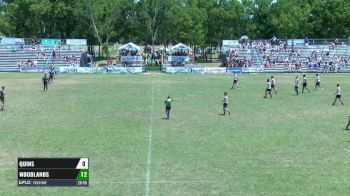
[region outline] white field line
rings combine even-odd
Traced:
[[[147,163],[147,169],[145,187],[145,196],[149,196],[151,179],[151,167],[152,149],[152,144],[153,126],[153,119],[154,101],[154,88],[155,84],[154,79],[153,77],[152,84],[152,96],[151,107],[150,124],[149,130],[148,145]],[[154,75],[153,76],[154,78]]]
[[[232,181],[232,179],[227,179],[229,180],[163,180],[148,182],[151,184],[207,184],[205,183],[213,184],[218,183],[218,184],[222,183],[226,183]],[[146,183],[142,181],[99,181],[93,182],[95,181],[90,181],[90,184],[142,184]]]

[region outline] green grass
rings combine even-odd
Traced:
[[[276,75],[278,94],[271,99],[263,99],[266,78],[270,76],[264,74],[240,75],[241,88],[231,90],[231,75],[178,75],[156,74],[134,75],[59,75],[47,93],[42,92],[41,74],[21,74],[8,73],[0,75],[0,85],[7,86],[6,110],[0,114],[0,195],[145,195],[149,135],[152,131],[150,179],[150,195],[327,195],[348,195],[350,179],[350,143],[349,132],[344,130],[349,113],[350,97],[350,76],[344,74],[321,76],[321,84],[324,90],[313,91],[314,74],[309,74],[311,93],[305,93],[295,97],[293,89],[294,74],[282,74]],[[20,188],[16,186],[17,157],[90,157],[90,186],[86,188],[53,187],[45,188]],[[341,83],[345,106],[331,106],[334,96],[336,81]],[[175,99],[171,113],[171,120],[163,120],[164,114],[163,102],[167,95],[172,95]],[[224,91],[229,91],[231,116],[222,116],[222,101]]]

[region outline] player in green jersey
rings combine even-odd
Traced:
[[[164,101],[165,107],[165,111],[167,118],[165,119],[169,119],[171,107],[172,101],[173,103],[173,98],[169,96],[168,96],[166,100]]]

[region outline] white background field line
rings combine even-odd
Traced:
[[[148,183],[153,184],[203,184],[210,183],[208,184],[222,183],[226,183],[232,181],[232,179],[228,180],[157,180]],[[93,182],[95,181],[90,181],[90,184],[143,184],[146,182],[142,181],[99,181]]]
[[[149,196],[150,189],[151,173],[151,167],[152,149],[152,144],[153,126],[153,121],[154,95],[154,88],[155,84],[154,79],[154,75],[152,75],[153,79],[152,80],[152,96],[151,107],[150,124],[149,130],[148,145],[147,163],[146,184],[145,182],[145,196]]]

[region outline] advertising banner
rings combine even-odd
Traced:
[[[243,68],[242,71],[244,73],[260,73],[264,71],[263,68],[259,67],[251,67],[247,68]]]
[[[60,43],[60,39],[41,39],[41,43],[39,43],[43,46],[55,46],[59,44]]]
[[[123,74],[136,74],[143,73],[144,71],[144,67],[102,67],[98,68],[97,72],[102,73],[106,73]]]
[[[205,67],[204,69],[204,73],[209,74],[225,74],[226,72],[226,68],[218,67]]]
[[[44,68],[40,68],[28,67],[21,67],[20,70],[20,72],[25,73],[42,73],[46,70]]]
[[[121,56],[121,62],[140,62],[142,61],[142,57],[140,56]]]
[[[186,73],[199,74],[203,74],[204,72],[204,68],[202,67],[166,67],[165,72],[168,73]]]
[[[229,74],[238,74],[242,73],[242,67],[229,67],[227,68],[226,69],[226,73]]]
[[[166,73],[190,73],[192,72],[191,68],[187,67],[166,67]]]
[[[66,39],[66,44],[69,45],[73,45],[80,46],[85,45],[83,46],[87,45],[87,40],[85,39]]]
[[[144,67],[101,67],[96,68],[88,67],[73,67],[65,66],[61,66],[59,67],[58,68],[58,72],[61,73],[106,73],[125,74],[130,74],[143,73],[144,71]]]
[[[24,43],[24,39],[22,38],[12,38],[2,37],[4,38],[0,39],[1,41],[0,43],[4,45],[12,45]]]
[[[189,60],[190,60],[188,56],[168,56],[168,61],[171,62],[189,62]]]
[[[239,42],[239,40],[223,40],[222,44],[223,42],[223,47],[231,47],[240,45]]]

